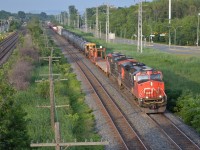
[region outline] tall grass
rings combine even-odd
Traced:
[[[81,141],[85,141],[85,139],[92,139],[95,141],[100,141],[100,136],[95,132],[94,127],[95,123],[94,121],[94,117],[90,108],[84,103],[85,97],[81,90],[81,86],[80,82],[76,79],[76,75],[73,73],[70,65],[66,64],[66,60],[62,54],[60,49],[56,48],[54,51],[54,55],[63,57],[58,63],[53,63],[53,73],[59,73],[61,74],[60,78],[65,78],[69,80],[65,81],[54,81],[55,101],[56,105],[69,105],[68,107],[56,108],[55,111],[55,121],[60,122],[61,140],[65,142],[72,142],[76,139],[77,142]],[[18,91],[15,97],[22,106],[27,113],[26,119],[28,120],[28,133],[33,142],[45,143],[55,141],[54,132],[51,126],[50,113],[50,108],[42,108],[37,106],[50,106],[49,93],[49,89],[48,74],[49,70],[48,66],[48,62],[41,61],[35,68],[32,73],[31,85],[29,87],[26,91]],[[88,146],[84,147],[68,148],[70,149],[103,149],[103,146]],[[41,47],[43,54],[47,55],[47,52]],[[42,80],[42,83],[36,83],[35,80]],[[41,76],[42,74],[47,75],[45,76]],[[41,149],[48,149],[46,148],[38,148]],[[59,77],[54,76],[55,79]],[[47,148],[50,149],[56,149],[54,148]],[[43,81],[48,80],[45,82]]]

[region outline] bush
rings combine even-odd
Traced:
[[[178,89],[166,89],[165,91],[167,94],[167,98],[168,100],[167,105],[167,109],[173,112],[174,112],[174,108],[176,105],[177,99],[181,96],[182,92],[182,90]]]
[[[6,63],[0,71],[0,149],[15,149],[17,150],[29,148],[29,142],[30,144],[29,138],[27,132],[27,120],[25,120],[26,113],[25,112],[22,108],[15,96],[16,91],[11,87],[6,79],[7,73],[6,69],[9,69],[8,64],[10,63]]]
[[[32,69],[32,65],[28,62],[24,61],[21,61],[17,62],[10,73],[9,77],[10,83],[14,85],[14,87],[18,90],[23,90],[27,89],[28,85],[29,87],[29,83],[31,76],[30,78],[30,73]]]
[[[198,95],[194,96],[191,91],[185,91],[187,92],[183,92],[183,94],[179,97],[177,101],[177,105],[174,109],[177,113],[177,114],[181,116],[181,117],[187,124],[192,126],[193,127],[200,133],[200,101],[200,95]]]

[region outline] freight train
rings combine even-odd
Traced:
[[[64,29],[60,26],[53,26],[49,26],[57,33],[62,36],[84,53],[84,55],[92,61],[96,65],[105,72],[108,77],[113,76],[120,87],[124,87],[128,89],[132,93],[133,97],[144,112],[149,113],[162,113],[165,111],[167,102],[167,97],[165,93],[165,89],[164,85],[162,72],[160,71],[145,65],[145,64],[140,62],[135,59],[126,56],[126,55],[116,52],[110,53],[106,55],[106,51],[104,47],[97,48],[96,44],[87,41],[81,37],[69,31]]]

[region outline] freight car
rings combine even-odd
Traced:
[[[106,59],[106,49],[101,47],[101,45],[98,49],[95,43],[88,42],[81,37],[76,35],[75,34],[71,32],[66,30],[62,30],[62,34],[60,34],[75,46],[88,58],[96,65],[101,69],[107,74],[107,67],[105,57]]]
[[[119,87],[126,87],[132,94],[134,98],[143,111],[147,113],[161,113],[165,111],[167,102],[167,98],[164,87],[164,83],[162,79],[163,75],[162,75],[161,71],[151,68],[140,62],[132,58],[128,57],[123,54],[119,53],[111,53],[107,55],[104,47],[97,48],[95,43],[88,42],[81,37],[71,32],[61,28],[61,31],[53,30],[65,38],[75,46],[81,50],[87,58],[88,58],[107,74],[108,76],[112,75],[118,83]]]

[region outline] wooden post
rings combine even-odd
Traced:
[[[51,109],[50,107],[51,113],[51,125],[54,130],[55,116],[55,108],[54,97],[53,84],[52,69],[52,58],[53,57],[49,56],[49,76],[50,90],[50,103]]]
[[[60,144],[59,146],[61,137],[60,135],[59,122],[55,122],[55,135],[56,145],[55,150],[60,150]]]

